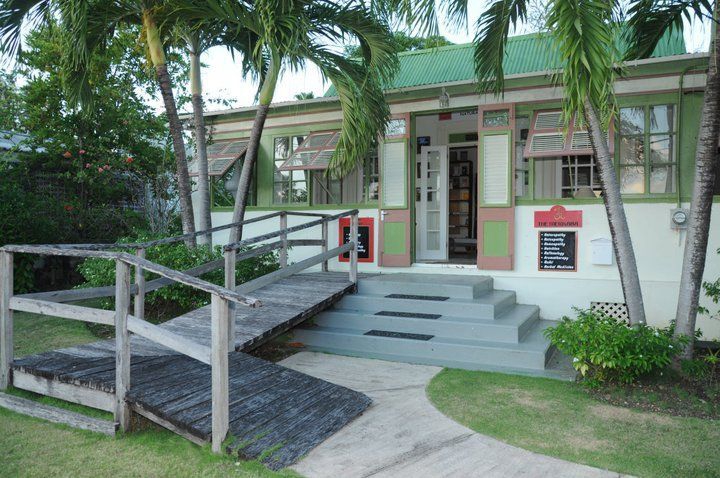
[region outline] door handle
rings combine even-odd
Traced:
[[[383,221],[384,222],[386,214],[387,214],[387,211],[383,210],[381,210],[381,221]]]

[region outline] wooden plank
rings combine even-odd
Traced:
[[[223,259],[218,259],[195,267],[182,272],[183,274],[194,277],[198,277],[202,275],[213,271],[223,267],[224,261]],[[162,288],[163,286],[170,285],[176,282],[172,279],[165,277],[160,277],[146,283],[146,293]]]
[[[146,283],[144,271],[141,266],[135,266],[135,288],[133,304],[134,306],[134,316],[139,319],[144,319],[145,315],[145,305]],[[137,257],[145,259],[145,249],[139,247],[136,252]]]
[[[104,286],[99,287],[75,289],[22,294],[16,296],[22,298],[44,300],[54,302],[73,302],[88,299],[114,296],[115,286]],[[136,293],[136,288],[133,284],[132,293]]]
[[[300,211],[286,211],[286,214],[295,216],[316,217],[320,217],[324,218],[329,217],[329,214],[323,213],[308,212]]]
[[[115,313],[112,311],[81,306],[70,305],[54,302],[23,298],[19,297],[13,297],[10,301],[10,308],[15,311],[20,311],[68,319],[94,323],[112,326],[115,325]]]
[[[324,242],[322,239],[294,239],[287,241],[289,246],[323,246]]]
[[[71,384],[36,376],[33,374],[15,369],[13,372],[13,387],[75,403],[109,412],[113,412],[115,408],[115,399],[114,394],[81,386]]]
[[[287,267],[288,253],[288,243],[287,232],[281,232],[287,230],[287,214],[283,211],[280,216],[280,220],[279,229],[281,231],[280,238],[281,245],[279,257],[279,265],[281,269]]]
[[[357,211],[351,217],[351,222],[350,235],[353,246],[350,252],[350,260],[349,279],[353,284],[357,284],[358,262],[358,249],[357,245],[358,241],[358,237],[359,219]]]
[[[15,396],[9,395],[4,393],[0,393],[0,406],[17,413],[49,421],[55,423],[63,424],[75,428],[99,433],[110,436],[114,436],[116,431],[115,424],[109,421],[86,416],[79,413],[43,404],[38,402]]]
[[[128,327],[128,310],[130,303],[130,266],[119,259],[116,263],[116,270],[115,317],[116,359],[115,396],[115,408],[114,413],[115,419],[123,432],[129,431],[130,425],[130,410],[126,401],[126,393],[130,386],[130,373],[131,367],[130,358],[130,345]]]
[[[236,265],[237,255],[235,250],[224,251],[224,271],[225,275],[224,280],[224,284],[227,289],[235,291],[236,285]],[[236,307],[234,303],[230,303],[230,307],[228,325],[228,346],[230,350],[234,350],[235,334],[235,329]]]
[[[173,332],[132,316],[127,316],[127,326],[129,331],[146,338],[175,351],[200,361],[206,364],[211,364],[211,356],[210,349],[191,340]]]
[[[325,253],[328,251],[329,235],[328,231],[329,227],[327,222],[322,224],[322,244],[321,253]],[[322,262],[322,266],[321,270],[324,272],[328,271],[328,260]]]
[[[0,251],[0,390],[6,390],[11,383],[11,368],[13,360],[13,352],[14,348],[13,335],[13,314],[10,304],[13,294],[14,281],[13,280],[14,273],[13,266],[13,254],[8,252]]]
[[[200,446],[207,445],[208,441],[188,432],[172,423],[162,418],[146,408],[142,405],[134,402],[131,406],[132,410],[150,420],[177,434],[190,441]]]
[[[251,281],[245,283],[237,287],[237,291],[241,294],[247,294],[283,278],[293,275],[305,269],[313,266],[348,251],[353,247],[353,243],[348,243],[331,250],[312,257],[260,277]]]
[[[228,401],[229,385],[228,340],[228,325],[229,307],[227,301],[213,294],[211,301],[212,373],[212,450],[216,453],[221,453],[222,443],[227,435],[229,427],[229,405]]]

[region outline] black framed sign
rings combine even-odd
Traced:
[[[558,271],[573,272],[577,271],[577,231],[538,231],[538,271]]]

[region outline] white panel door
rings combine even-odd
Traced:
[[[418,223],[417,232],[418,243],[417,260],[447,261],[448,252],[448,146],[424,146],[421,152],[419,187],[420,192],[419,205],[417,216]]]

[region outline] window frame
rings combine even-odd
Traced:
[[[677,181],[677,169],[679,165],[677,142],[680,133],[678,129],[678,107],[676,102],[670,101],[643,101],[618,104],[618,116],[615,127],[615,139],[618,145],[613,157],[618,181],[622,178],[621,173],[624,168],[638,167],[634,164],[621,164],[621,142],[623,138],[642,138],[643,146],[643,185],[644,189],[642,193],[622,193],[622,197],[635,198],[659,198],[676,197],[679,190],[679,185]],[[620,110],[627,108],[642,108],[644,117],[644,128],[642,133],[630,134],[622,134],[619,123],[621,119]],[[668,192],[653,193],[650,189],[652,167],[669,166],[673,177],[674,191]],[[665,136],[670,137],[673,162],[666,162],[652,163],[650,154],[651,146],[651,136]],[[670,105],[673,109],[673,126],[671,130],[651,132],[651,108]]]
[[[298,147],[311,133],[297,133],[276,135],[272,136],[272,149],[271,153],[272,161],[272,168],[271,172],[272,176],[271,206],[275,207],[290,206],[308,206],[310,203],[311,189],[311,176],[309,171],[305,170],[294,170],[286,171],[288,174],[288,180],[276,181],[276,174],[283,173],[277,169],[297,150],[293,146],[293,140],[296,138],[303,138],[298,143]],[[305,182],[306,188],[306,197],[305,201],[292,201],[293,183]],[[286,138],[288,141],[288,148],[287,157],[281,159],[276,157],[276,141],[281,138]],[[279,202],[276,201],[276,185],[288,183],[288,190],[287,201]],[[296,180],[292,178],[297,171],[301,172],[306,175],[304,180]]]

